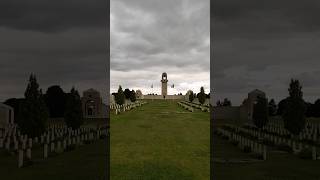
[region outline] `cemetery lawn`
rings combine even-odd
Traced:
[[[282,152],[272,151],[268,151],[267,156],[267,160],[258,162],[242,163],[226,163],[214,162],[213,172],[214,179],[221,180],[225,179],[230,180],[237,180],[241,178],[245,180],[299,180],[303,179],[310,180],[316,180],[320,179],[320,173],[319,169],[320,165],[320,161],[318,160],[314,161],[310,159],[301,159],[297,156],[292,154]],[[227,140],[221,139],[221,137],[214,135],[214,158],[225,159],[235,159],[233,158],[243,159],[254,158],[248,154],[244,153],[238,148],[234,146]]]
[[[141,107],[116,115],[113,110],[111,113],[110,135],[111,141],[111,157],[110,164],[112,180],[123,179],[177,179],[181,180],[188,179],[209,179],[210,173],[210,113],[197,110],[192,113],[185,110],[177,105],[177,101],[167,100],[156,100],[150,101]]]
[[[5,152],[0,150],[0,169],[1,179],[6,180],[23,180],[75,180],[73,179],[82,180],[87,180],[92,179],[97,180],[101,180],[105,179],[106,159],[106,144],[105,140],[99,140],[92,143],[94,144],[84,145],[74,150],[69,152],[65,152],[54,157],[50,157],[44,161],[42,158],[43,148],[38,148],[34,151],[32,151],[32,157],[35,161],[33,165],[19,169],[18,166],[17,155],[13,156],[9,156]]]

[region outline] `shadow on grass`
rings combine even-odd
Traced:
[[[126,164],[113,164],[113,172],[111,172],[111,179],[115,180],[116,179],[123,179],[138,180],[147,179],[145,180],[156,179],[170,179],[189,180],[194,179],[194,177],[191,173],[187,171],[171,165],[162,163],[152,163],[149,162],[145,163],[141,166],[137,164],[137,165],[133,166],[129,166]]]

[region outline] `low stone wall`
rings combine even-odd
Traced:
[[[169,95],[165,96],[165,98],[161,95],[143,95],[142,99],[184,99],[185,96],[183,95]]]

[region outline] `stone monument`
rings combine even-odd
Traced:
[[[167,74],[165,71],[163,74],[162,72],[162,77],[161,81],[162,85],[162,92],[161,90],[162,94],[161,94],[163,98],[164,99],[165,99],[167,95],[167,82],[168,82],[167,78]]]

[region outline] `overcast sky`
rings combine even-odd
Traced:
[[[198,93],[202,85],[208,94],[210,85],[210,0],[111,0],[110,28],[111,44],[111,92],[116,92],[120,84],[123,88],[140,89],[144,95],[152,92],[150,85],[154,84],[153,93],[161,94],[161,76],[163,72],[167,72],[169,81],[168,94],[185,93],[190,89]],[[176,85],[174,89],[169,88],[172,84]]]
[[[215,96],[214,102],[219,99],[228,98],[236,105],[240,104],[249,91],[257,88],[266,92],[268,98],[274,98],[278,101],[288,96],[288,89],[290,78],[295,78],[299,79],[303,86],[304,98],[308,101],[314,102],[315,98],[320,98],[320,29],[320,1],[316,0],[300,1],[302,0],[264,0],[260,1],[252,0],[214,0],[211,13],[211,27],[213,31],[213,47],[214,51],[213,62],[214,67],[213,77]]]
[[[106,1],[96,0],[26,0],[0,0],[0,92],[0,102],[13,97],[22,97],[26,87],[28,78],[31,72],[36,74],[41,88],[45,92],[49,85],[60,85],[65,91],[69,91],[73,85],[79,90],[82,95],[83,90],[90,88],[98,89],[102,94],[106,94],[107,85],[106,78],[107,56],[106,52],[107,22],[107,5]]]

